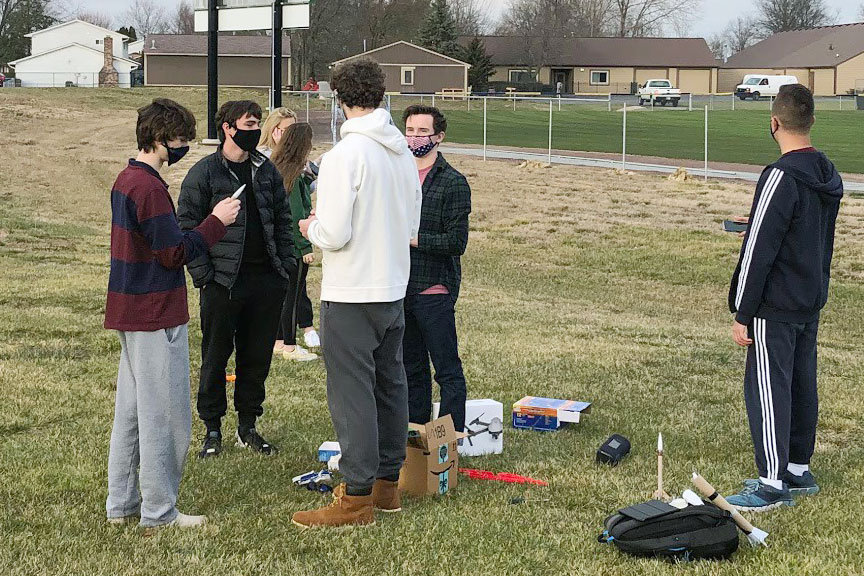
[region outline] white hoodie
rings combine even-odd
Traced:
[[[406,139],[390,121],[390,113],[378,108],[373,113],[346,121],[341,128],[342,139],[323,159],[319,171],[316,213],[317,220],[311,223],[308,233],[309,240],[323,251],[322,301],[349,303],[395,302],[405,297],[410,271],[410,241],[418,235],[422,197],[422,189],[415,160],[407,145]]]

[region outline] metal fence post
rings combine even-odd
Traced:
[[[704,159],[705,179],[706,183],[708,179],[708,131],[709,111],[709,107],[705,105],[705,117],[704,150]]]
[[[840,95],[838,96],[839,102],[839,106],[841,112],[843,109],[843,99],[842,95]]]
[[[306,91],[306,124],[310,123],[310,92]]]
[[[434,92],[431,96],[432,107],[435,107],[435,95]]]
[[[611,91],[608,95],[608,111],[611,112],[612,110],[612,95]]]
[[[483,102],[483,158],[485,162],[487,158],[487,104],[488,98],[484,97]]]
[[[626,147],[627,125],[627,107],[626,102],[623,108],[623,125],[622,148],[622,170],[626,170]]]
[[[548,162],[551,166],[552,160],[552,147],[553,125],[553,101],[554,100],[550,99],[549,104],[549,139],[548,158]],[[560,99],[559,101],[559,107],[560,105]]]
[[[687,96],[689,96],[688,111],[692,112],[693,108],[692,109],[693,100],[693,96],[692,92]]]
[[[735,111],[736,101],[735,103],[736,98],[735,93],[732,93],[732,111]]]

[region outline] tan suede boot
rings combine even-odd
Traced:
[[[400,493],[398,489],[398,482],[394,482],[381,479],[377,479],[373,486],[372,496],[375,509],[389,514],[402,511]]]
[[[351,496],[346,494],[345,484],[341,484],[335,488],[333,495],[333,502],[328,506],[315,510],[298,512],[293,515],[292,521],[295,525],[306,528],[321,527],[334,527],[354,525],[371,526],[375,524],[373,501],[372,495],[364,496]]]

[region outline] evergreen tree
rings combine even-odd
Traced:
[[[418,42],[422,46],[450,57],[458,57],[460,50],[457,41],[457,32],[456,23],[451,13],[446,0],[432,0],[425,17],[418,32]]]
[[[479,37],[475,37],[466,48],[462,48],[460,59],[471,65],[468,74],[469,84],[474,91],[484,91],[488,86],[489,77],[494,73],[494,67],[491,58],[485,49],[485,45]]]
[[[1,15],[0,28],[0,62],[4,63],[30,55],[30,41],[25,35],[48,27],[55,23],[49,9],[49,0],[20,0],[10,6],[8,14]]]

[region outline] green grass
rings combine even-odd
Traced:
[[[217,461],[200,462],[193,455],[204,429],[196,421],[179,500],[181,510],[209,515],[212,524],[203,531],[150,533],[104,523],[107,457],[119,346],[116,335],[101,328],[108,268],[109,185],[134,146],[134,107],[149,97],[125,100],[112,91],[47,92],[45,96],[23,93],[0,93],[3,188],[0,192],[0,530],[0,574],[318,575],[323,574],[670,574],[711,575],[861,574],[864,570],[856,523],[864,514],[860,488],[864,480],[860,383],[864,378],[864,239],[864,201],[847,199],[840,221],[835,276],[820,340],[821,417],[814,465],[824,491],[793,508],[752,517],[757,526],[770,532],[770,549],[741,549],[731,562],[678,566],[651,560],[634,560],[596,542],[604,517],[621,507],[647,499],[655,488],[655,434],[665,434],[667,492],[681,494],[694,468],[727,493],[754,471],[741,389],[744,355],[731,343],[724,297],[740,241],[717,230],[722,216],[750,206],[748,187],[729,184],[671,184],[656,176],[629,177],[576,168],[520,170],[512,164],[450,158],[467,175],[475,190],[471,240],[463,265],[465,281],[457,318],[470,397],[493,397],[507,406],[527,393],[594,401],[594,410],[582,424],[551,435],[505,428],[505,454],[463,461],[466,466],[530,475],[551,482],[547,489],[466,480],[446,499],[407,501],[404,514],[379,518],[377,528],[303,533],[289,523],[292,512],[325,502],[323,497],[292,487],[291,476],[314,469],[317,444],[334,437],[327,412],[323,366],[274,363],[261,429],[282,451],[275,458],[260,458],[231,448]],[[593,452],[612,431],[626,434],[634,444],[633,454],[617,469],[594,465]],[[173,191],[202,149],[195,148],[188,159],[165,172]],[[200,329],[195,319],[190,325],[193,381],[199,367]],[[201,111],[201,91],[176,93]],[[508,501],[518,495],[551,501],[513,506]],[[311,274],[313,296],[317,291],[320,267]],[[197,294],[191,291],[190,310],[197,316]],[[500,194],[503,180],[519,194]]]
[[[628,112],[627,154],[679,159],[704,160],[704,111],[670,110]],[[769,133],[769,114],[766,103],[764,109],[720,110],[709,113],[709,161],[764,165],[775,161],[779,152]],[[623,113],[607,111],[604,104],[563,105],[562,111],[553,110],[553,149],[621,154]],[[487,145],[547,149],[549,142],[549,112],[540,105],[518,102],[516,112],[502,101],[492,101],[487,111]],[[842,172],[864,173],[864,156],[861,152],[860,135],[864,130],[864,113],[855,111],[818,111],[813,134],[814,143],[830,157]],[[452,143],[483,144],[483,120],[482,103],[473,102],[471,113],[463,103],[442,103],[447,108],[448,124],[447,139]]]

